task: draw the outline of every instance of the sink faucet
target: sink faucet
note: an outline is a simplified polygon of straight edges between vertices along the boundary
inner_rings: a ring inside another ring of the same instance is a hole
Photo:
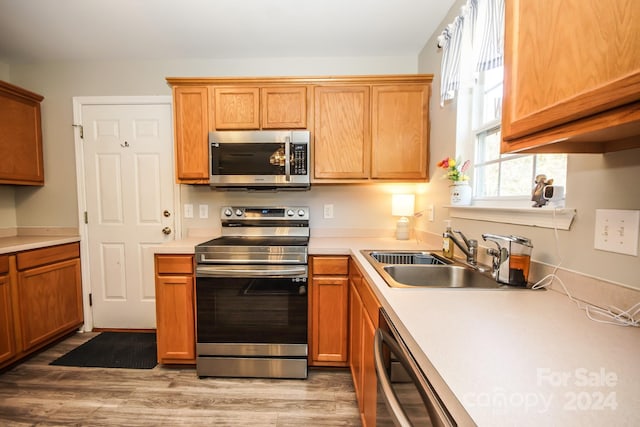
[[[462,252],[466,255],[466,262],[472,266],[476,266],[477,264],[478,241],[474,239],[467,239],[465,235],[459,230],[454,230],[451,232],[445,231],[443,235],[445,238],[449,238],[453,241],[455,245],[459,247]],[[464,244],[459,241],[456,237],[454,233],[458,233],[462,237]]]

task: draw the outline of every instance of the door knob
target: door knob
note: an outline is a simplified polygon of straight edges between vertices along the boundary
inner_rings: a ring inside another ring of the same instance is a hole
[[[162,230],[162,232],[166,235],[172,234],[171,233],[172,231],[170,227],[164,227]]]
[[[162,211],[162,216],[163,214],[165,218],[169,218],[171,216],[171,212],[169,212],[169,211],[165,209],[163,213]]]

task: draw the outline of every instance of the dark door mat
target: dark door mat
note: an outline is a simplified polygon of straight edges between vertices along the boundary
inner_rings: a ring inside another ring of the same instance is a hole
[[[54,361],[50,365],[85,367],[151,369],[157,365],[156,333],[106,332],[100,334]]]

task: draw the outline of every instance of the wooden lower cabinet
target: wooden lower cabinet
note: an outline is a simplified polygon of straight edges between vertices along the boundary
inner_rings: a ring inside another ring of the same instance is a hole
[[[309,341],[310,345],[310,356],[309,365],[314,366],[333,366],[346,367],[348,363],[348,269],[349,256],[312,256],[310,260],[311,284]]]
[[[23,350],[29,350],[36,347],[61,333],[71,330],[81,325],[83,321],[80,260],[76,258],[22,271],[18,275],[18,296],[20,303],[20,312]]]
[[[79,243],[69,243],[0,256],[0,368],[16,362],[33,352],[77,329],[83,322],[82,289]]]
[[[155,255],[155,262],[157,340],[158,362],[162,364],[195,364],[195,285],[193,259],[193,255]]]
[[[363,426],[376,426],[377,381],[374,363],[374,340],[375,332],[378,326],[378,316],[380,305],[372,291],[353,260],[351,260],[349,270],[350,316],[350,365]]]
[[[13,358],[16,354],[15,331],[14,333],[15,326],[13,318],[13,314],[11,292],[11,282],[7,271],[0,272],[0,364]],[[8,257],[5,255],[3,259]]]

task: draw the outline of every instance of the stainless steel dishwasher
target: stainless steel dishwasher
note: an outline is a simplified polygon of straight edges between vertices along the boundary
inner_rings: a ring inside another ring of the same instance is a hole
[[[456,426],[455,422],[412,356],[384,309],[380,309],[379,329],[377,329],[375,337],[374,352],[375,366],[378,382],[378,399],[376,411],[376,426],[418,427],[425,426]]]

